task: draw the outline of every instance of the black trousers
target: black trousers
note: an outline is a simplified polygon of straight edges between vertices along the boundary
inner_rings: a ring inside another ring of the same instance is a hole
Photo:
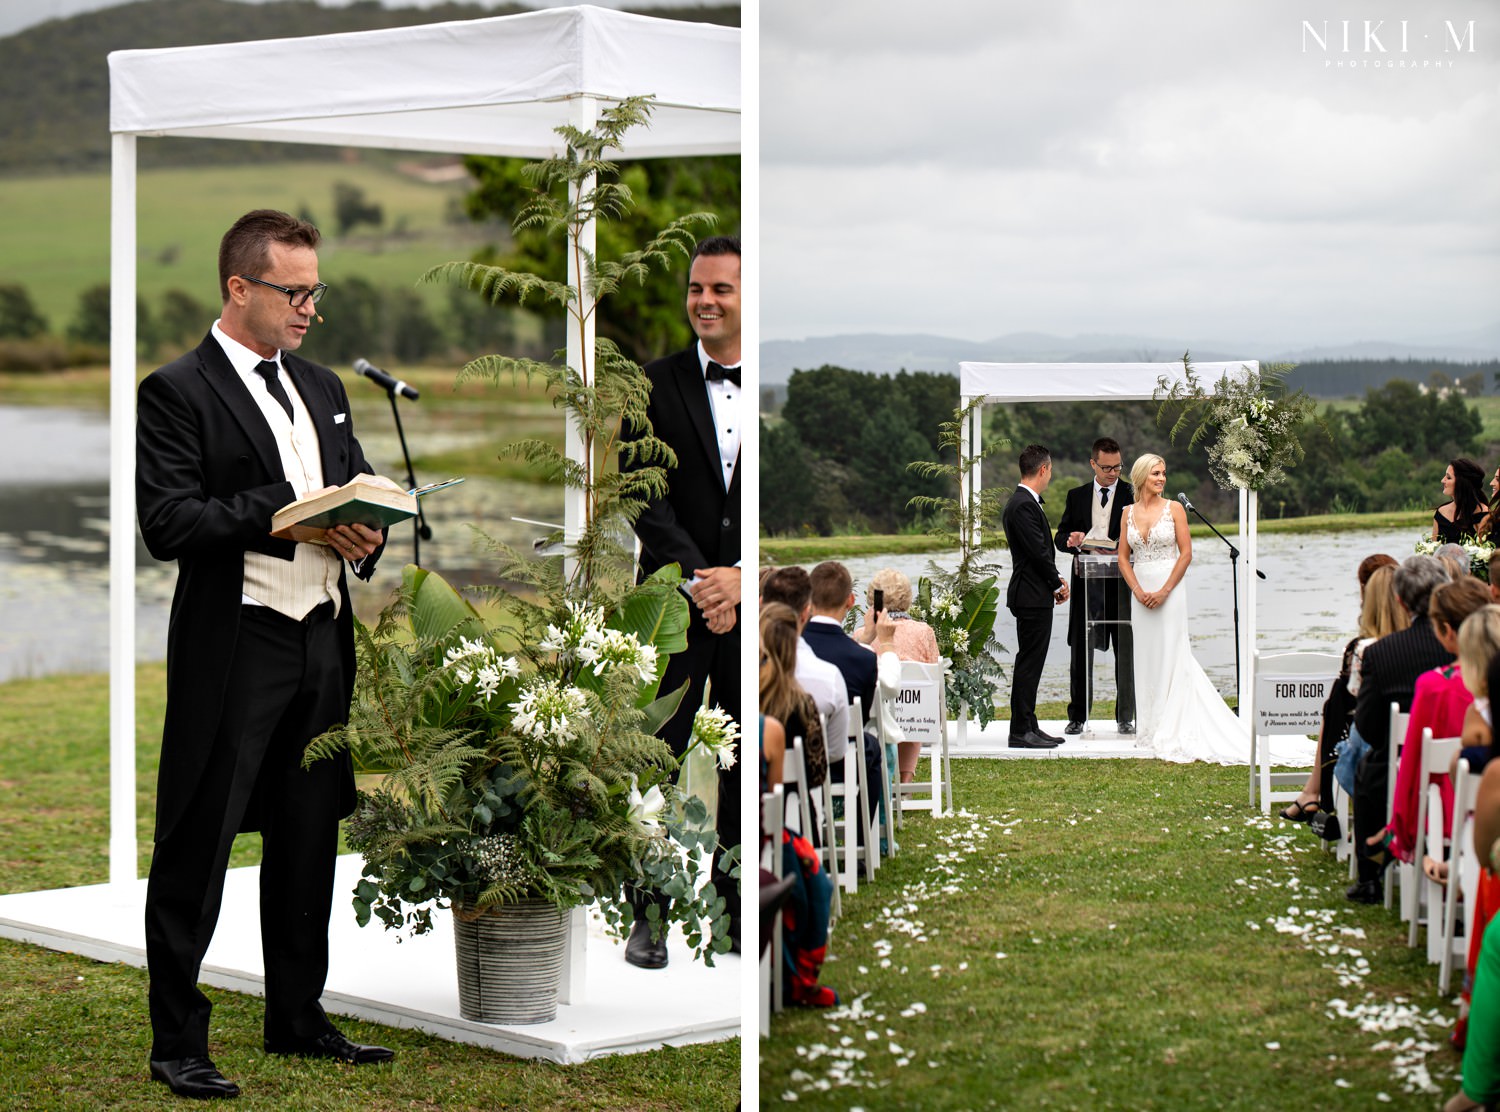
[[[726,634],[710,634],[700,612],[693,608],[686,650],[669,658],[658,690],[667,694],[687,682],[689,686],[675,715],[663,727],[660,735],[679,759],[690,742],[693,719],[702,703],[707,681],[711,704],[721,707],[745,730],[745,723],[741,713],[741,690],[739,660],[740,623]],[[744,761],[739,758],[731,769],[719,771],[719,805],[716,830],[721,849],[714,857],[711,880],[717,894],[726,902],[732,936],[738,939],[741,911],[739,882],[729,873],[723,852],[741,844],[740,771]],[[666,898],[634,889],[630,896],[637,915],[641,915],[649,898],[665,905]]]
[[[1068,717],[1070,721],[1085,722],[1090,716],[1087,676],[1089,639],[1085,623],[1085,588],[1083,580],[1074,575],[1070,588],[1069,640],[1070,648],[1070,695]],[[1128,624],[1098,628],[1094,640],[1100,650],[1113,646],[1116,691],[1117,695],[1115,717],[1117,723],[1133,722],[1136,715],[1133,664],[1133,636]],[[1122,579],[1095,580],[1090,590],[1096,595],[1096,606],[1101,607],[1101,616],[1108,611],[1102,609],[1104,591],[1117,593],[1119,614],[1129,615],[1129,593]]]
[[[1382,829],[1388,822],[1387,795],[1390,770],[1385,745],[1373,747],[1361,761],[1356,771],[1355,791],[1352,803],[1355,843],[1359,880],[1364,881],[1377,880],[1383,876],[1385,864],[1370,859],[1365,855],[1367,839]]]
[[[1035,707],[1038,687],[1050,641],[1054,606],[1012,608],[1017,630],[1017,647],[1012,676],[1010,736],[1019,737],[1038,729]]]
[[[155,845],[148,884],[145,915],[153,1060],[207,1055],[210,1002],[197,986],[198,975],[218,919],[230,848],[253,798],[259,805],[263,852],[260,877],[260,918],[265,976],[265,1037],[274,1042],[317,1036],[332,1029],[319,1005],[328,967],[328,931],[339,820],[340,766],[331,759],[301,768],[306,742],[344,719],[348,710],[332,603],[325,603],[300,623],[263,607],[244,607],[218,733],[204,741],[213,751],[197,792],[183,817]]]

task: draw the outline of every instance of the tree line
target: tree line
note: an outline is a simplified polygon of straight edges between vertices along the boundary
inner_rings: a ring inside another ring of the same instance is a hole
[[[761,527],[770,535],[832,535],[844,532],[891,533],[922,530],[929,525],[906,506],[913,495],[951,493],[913,475],[906,465],[916,459],[954,460],[937,449],[938,427],[959,405],[956,375],[905,371],[895,377],[826,366],[791,374],[779,420],[761,420]],[[1461,455],[1473,457],[1491,471],[1500,461],[1500,444],[1484,443],[1482,416],[1459,390],[1428,390],[1425,383],[1394,379],[1367,388],[1356,407],[1326,407],[1298,430],[1306,456],[1284,484],[1260,492],[1263,517],[1401,510],[1435,506],[1443,500],[1439,483],[1448,460]],[[1089,479],[1088,452],[1097,436],[1110,436],[1121,442],[1127,469],[1137,456],[1151,450],[1167,459],[1170,493],[1185,492],[1208,516],[1223,520],[1237,512],[1237,493],[1219,489],[1209,476],[1204,443],[1193,450],[1170,441],[1171,414],[1159,416],[1157,403],[1099,401],[997,405],[985,408],[985,443],[1009,442],[1009,449],[984,462],[984,485],[1010,487],[1017,479],[1015,458],[1024,444],[1041,443],[1054,454],[1054,484],[1064,489]]]

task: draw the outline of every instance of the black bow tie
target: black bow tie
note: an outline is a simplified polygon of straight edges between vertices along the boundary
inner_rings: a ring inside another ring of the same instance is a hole
[[[716,362],[710,361],[705,372],[705,377],[708,382],[721,382],[727,380],[738,386],[741,382],[741,367],[725,367]]]

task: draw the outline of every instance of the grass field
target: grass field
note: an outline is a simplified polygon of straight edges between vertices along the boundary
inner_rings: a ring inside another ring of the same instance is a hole
[[[956,817],[907,816],[899,853],[844,903],[821,979],[841,994],[841,1007],[828,1010],[793,1008],[773,1019],[771,1039],[761,1041],[761,1106],[805,1109],[1082,1109],[1097,1110],[1434,1109],[1455,1089],[1458,1058],[1445,1043],[1455,1010],[1436,990],[1436,968],[1405,944],[1405,928],[1384,908],[1353,905],[1344,898],[1345,872],[1306,827],[1269,818],[1247,807],[1245,769],[1139,760],[974,760],[954,761]]]
[[[637,1109],[670,1112],[680,1109],[733,1109],[738,1101],[740,1065],[738,1040],[610,1058],[571,1067],[515,1059],[488,1050],[445,1042],[420,1033],[341,1019],[340,1026],[354,1039],[394,1047],[400,1053],[394,1067],[362,1070],[325,1063],[272,1061],[260,1051],[262,1001],[210,988],[215,1004],[210,1049],[216,1061],[245,1091],[235,1107],[255,1109],[342,1110]],[[150,1035],[146,1015],[146,973],[0,940],[0,1109],[91,1110],[107,1107],[182,1109],[184,1102],[147,1078]],[[0,774],[0,893],[104,882],[108,873],[108,685],[104,676],[61,676],[0,684],[0,743],[6,756]],[[147,664],[138,670],[137,810],[142,870],[148,862],[164,688],[164,666]],[[249,865],[259,861],[257,836],[239,837],[230,864]],[[334,914],[351,914],[346,901],[338,900]]]
[[[153,307],[166,289],[179,288],[205,304],[217,304],[217,246],[226,228],[239,215],[258,206],[310,212],[328,237],[320,251],[320,278],[333,286],[341,277],[360,276],[378,287],[410,287],[428,266],[469,255],[475,246],[509,236],[506,228],[447,223],[448,204],[466,192],[467,182],[429,185],[402,174],[380,159],[354,162],[311,162],[141,171],[138,180],[138,285],[141,296]],[[0,253],[0,283],[22,283],[59,335],[75,312],[79,293],[110,278],[110,180],[106,174],[0,178],[5,250]],[[384,209],[383,234],[360,225],[346,239],[335,236],[333,188],[338,181],[356,185]],[[433,298],[443,295],[444,287],[431,287]]]

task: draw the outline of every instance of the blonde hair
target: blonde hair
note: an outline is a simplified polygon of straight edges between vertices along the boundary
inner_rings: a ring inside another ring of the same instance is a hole
[[[784,723],[802,705],[804,692],[794,676],[799,635],[797,614],[784,603],[772,602],[761,605],[759,627],[761,658],[759,677],[760,713],[778,718]]]
[[[1378,638],[1407,628],[1410,623],[1410,615],[1400,601],[1394,586],[1396,564],[1380,566],[1370,576],[1364,588],[1359,626],[1359,633],[1362,638]]]
[[[908,611],[913,603],[913,593],[910,578],[895,568],[887,567],[878,571],[871,577],[866,593],[868,605],[873,606],[873,592],[877,589],[884,591],[883,600],[886,611]]]
[[[1164,458],[1153,453],[1145,453],[1138,458],[1132,466],[1130,474],[1131,487],[1138,491],[1149,476],[1152,469],[1158,464],[1165,466]]]
[[[1464,684],[1476,698],[1488,697],[1488,672],[1491,661],[1500,650],[1500,606],[1489,604],[1475,611],[1463,621],[1458,632],[1458,658]]]

